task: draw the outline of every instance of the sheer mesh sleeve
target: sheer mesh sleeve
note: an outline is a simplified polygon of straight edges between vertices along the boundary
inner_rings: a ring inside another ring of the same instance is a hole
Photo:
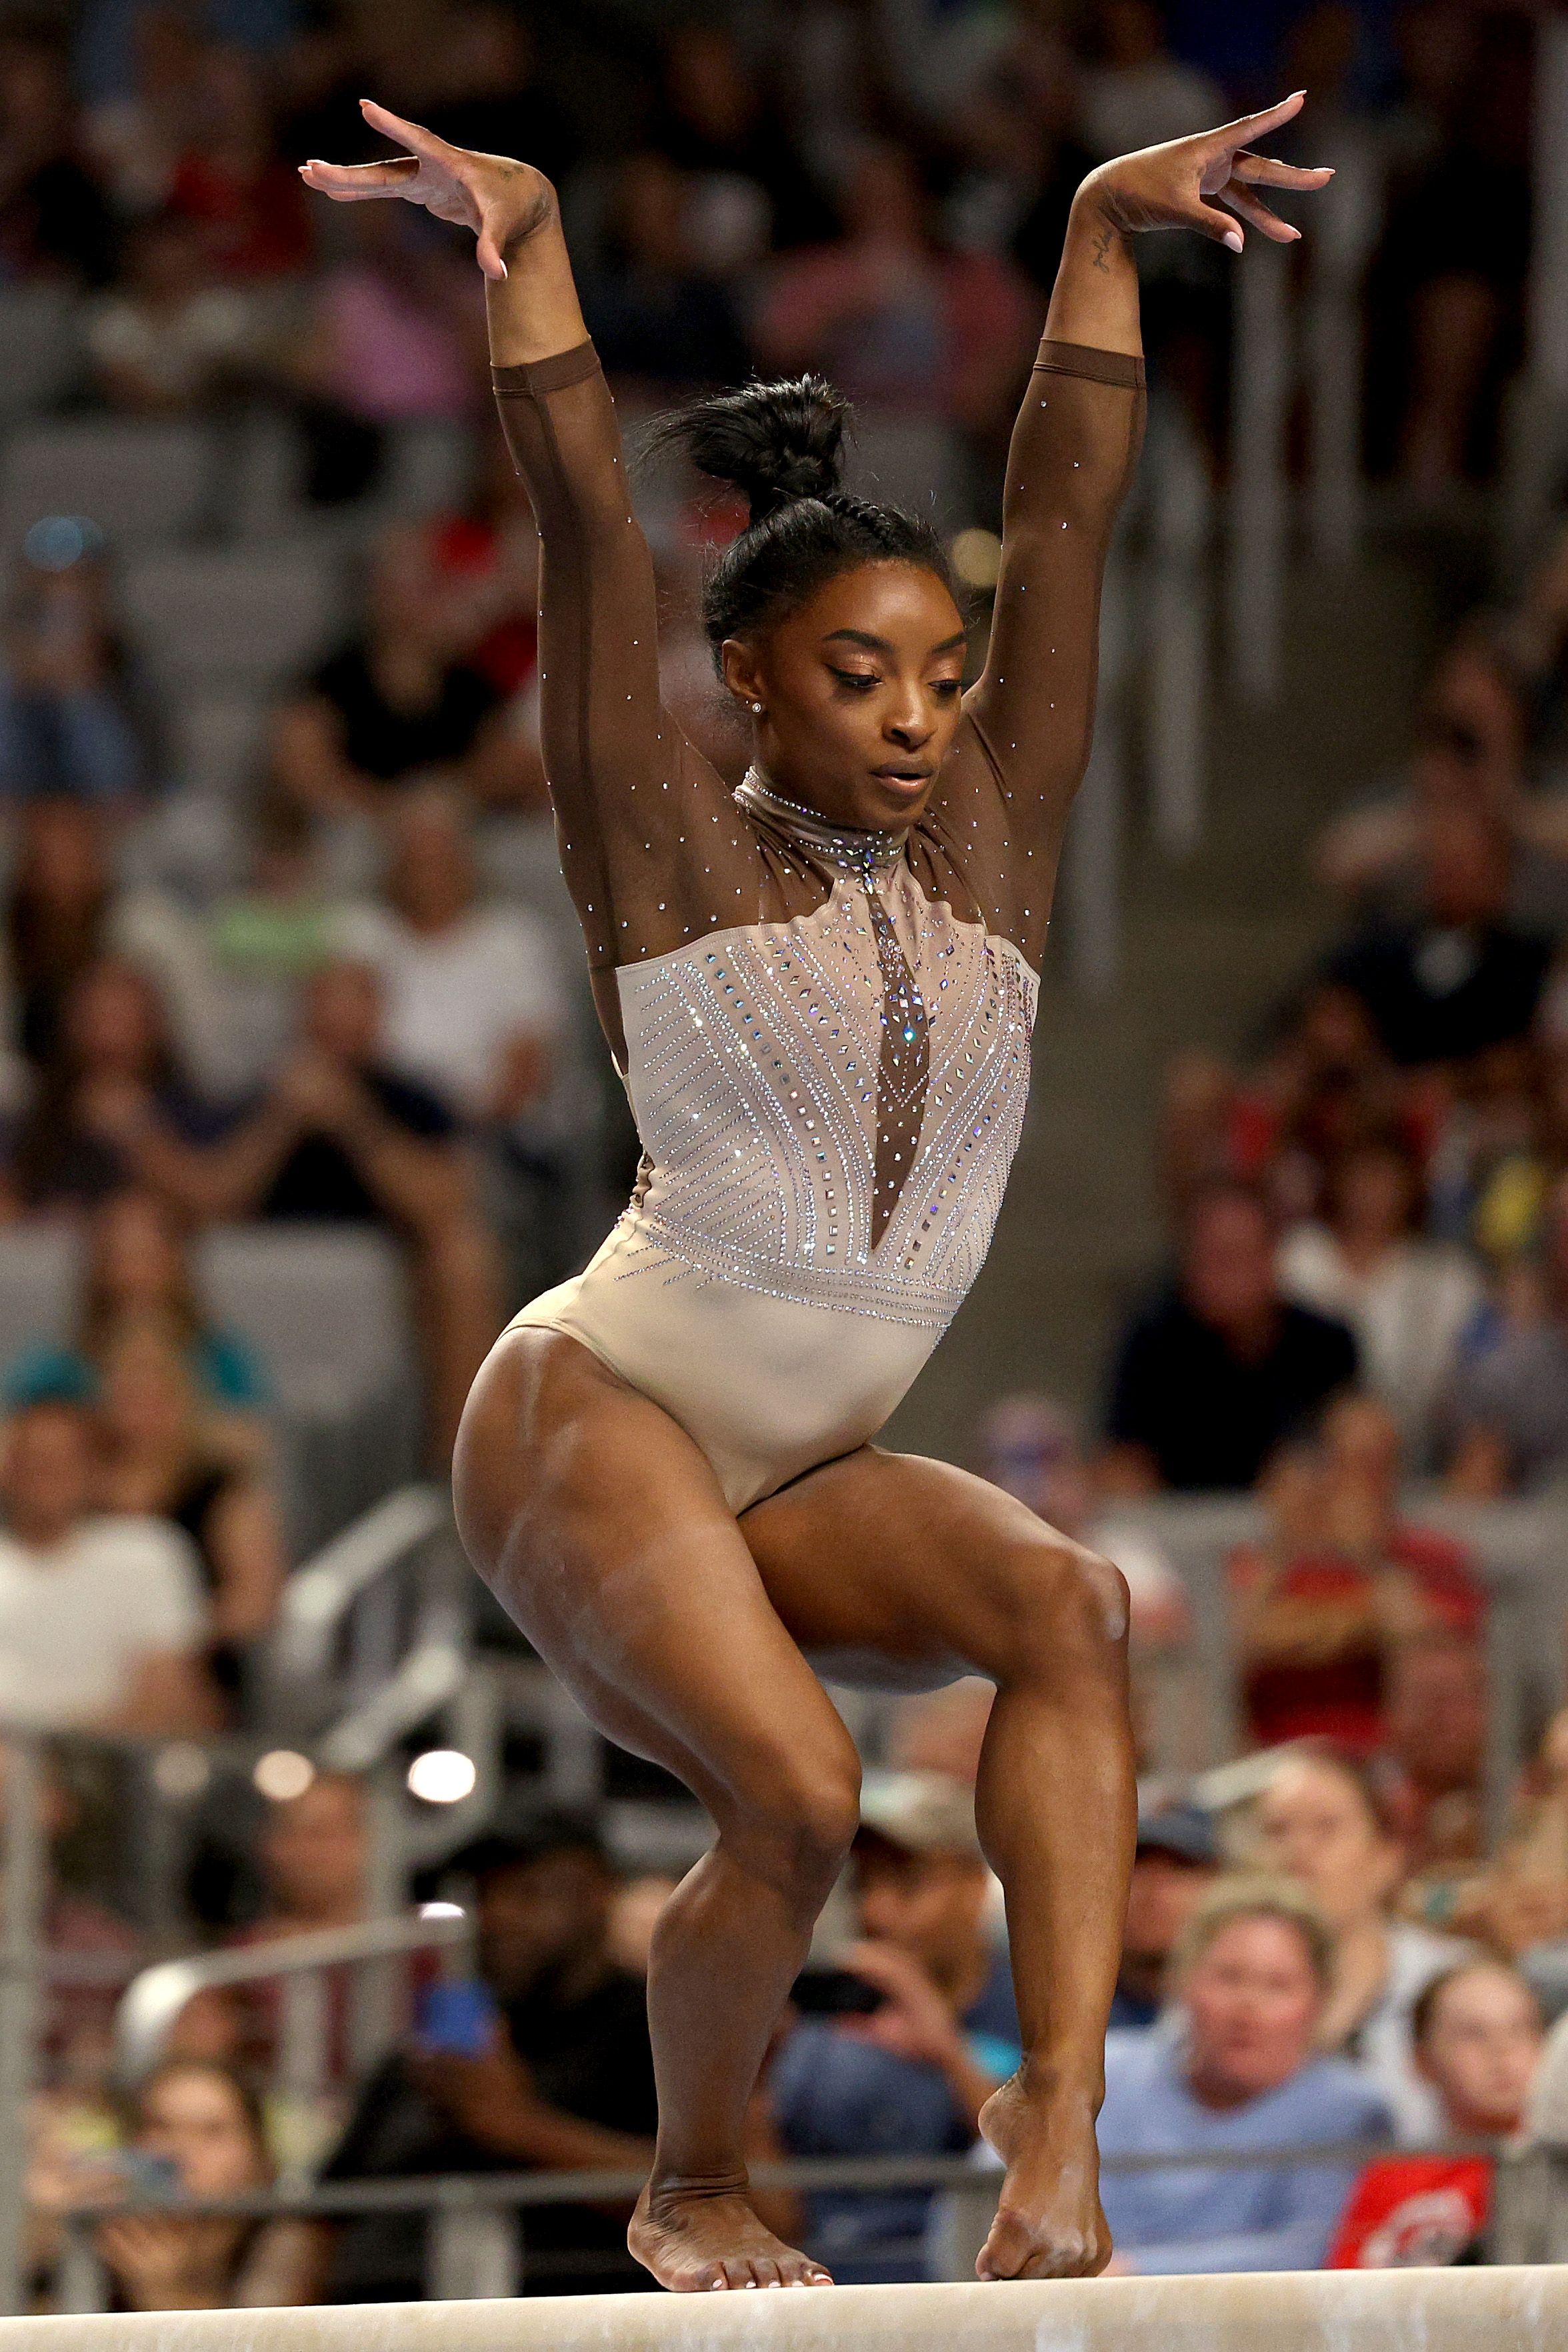
[[[1132,356],[1047,341],[1042,343],[1011,443],[1005,499],[1002,562],[985,668],[965,698],[964,718],[924,824],[941,842],[987,919],[1038,970],[1063,829],[1089,756],[1095,714],[1100,589],[1114,520],[1137,462],[1144,420],[1143,362]]]
[[[503,428],[532,505],[541,538],[540,646],[542,747],[564,873],[583,926],[591,967],[599,973],[679,946],[717,922],[754,919],[755,856],[724,784],[661,705],[655,583],[650,553],[632,509],[614,406],[591,343],[536,364],[492,371]]]

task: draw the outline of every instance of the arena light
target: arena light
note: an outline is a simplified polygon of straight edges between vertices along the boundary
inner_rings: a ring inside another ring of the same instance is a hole
[[[449,1804],[460,1801],[470,1794],[477,1784],[477,1769],[471,1758],[460,1751],[450,1749],[432,1749],[415,1758],[407,1769],[407,1788],[416,1798],[433,1804]]]
[[[963,584],[972,589],[987,590],[995,587],[1001,565],[1002,542],[994,532],[979,526],[961,530],[952,539],[949,551],[953,568]]]
[[[464,1918],[465,1915],[462,1906],[449,1901],[436,1900],[421,1904],[418,1908],[418,1916],[423,1920],[430,1921]]]
[[[256,1763],[252,1776],[254,1785],[262,1796],[274,1802],[286,1802],[301,1796],[315,1780],[315,1768],[309,1759],[296,1751],[279,1749],[266,1752]]]

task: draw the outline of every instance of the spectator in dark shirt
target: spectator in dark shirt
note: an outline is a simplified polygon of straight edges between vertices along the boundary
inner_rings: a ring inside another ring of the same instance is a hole
[[[112,272],[112,225],[103,192],[74,153],[68,65],[64,47],[50,30],[16,23],[0,38],[0,278],[58,277],[96,287],[107,282]]]
[[[614,188],[608,267],[583,278],[584,316],[607,373],[672,385],[731,385],[752,374],[751,358],[730,297],[719,277],[701,269],[690,220],[692,191],[684,175],[665,156],[647,152],[625,159]]]
[[[422,772],[442,769],[488,802],[506,801],[526,793],[536,773],[537,759],[510,720],[504,698],[489,677],[452,657],[445,634],[447,606],[428,533],[413,525],[394,527],[379,544],[373,570],[365,633],[329,659],[277,717],[276,771],[282,787],[306,809],[331,811],[375,808],[390,787]]]
[[[1276,1284],[1274,1231],[1258,1196],[1224,1179],[1196,1191],[1189,1204],[1178,1280],[1173,1291],[1137,1316],[1121,1341],[1113,1377],[1105,1476],[1116,1492],[1249,1488],[1276,1444],[1356,1375],[1355,1342],[1343,1325],[1285,1302]]]
[[[1364,1003],[1385,1049],[1395,1063],[1407,1067],[1468,1060],[1489,1048],[1524,1036],[1534,1018],[1552,955],[1551,940],[1510,927],[1507,911],[1512,879],[1514,845],[1506,820],[1495,810],[1460,804],[1428,809],[1424,814],[1421,903],[1411,919],[1378,926],[1352,940],[1331,960],[1327,977],[1351,988]]]
[[[477,1881],[479,1981],[460,2002],[431,2001],[423,2029],[374,2074],[323,2178],[351,2180],[533,2169],[641,2170],[649,2163],[658,2116],[643,1986],[610,1965],[605,1948],[615,1880],[595,1832],[586,1822],[554,1815],[522,1821],[481,1840],[454,1863]],[[525,2216],[526,2292],[589,2293],[633,2288],[642,2277],[625,2251],[625,2217],[583,2205],[532,2208]],[[424,2221],[401,2212],[357,2219],[340,2226],[322,2299],[338,2304],[418,2299],[426,2294]],[[453,2021],[461,2006],[474,2030],[466,2035]]]
[[[5,976],[10,992],[8,1041],[36,1066],[48,1062],[58,1045],[63,1003],[77,980],[102,952],[111,897],[102,812],[77,799],[52,795],[30,802],[19,820],[12,885],[5,918]]]

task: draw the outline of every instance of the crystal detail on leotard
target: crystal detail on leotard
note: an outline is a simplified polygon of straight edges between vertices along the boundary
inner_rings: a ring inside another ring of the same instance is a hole
[[[795,838],[858,881],[864,891],[883,983],[872,1203],[871,1247],[879,1244],[915,1160],[929,1079],[930,1049],[928,1011],[877,886],[901,864],[909,832],[836,827],[817,813],[782,795],[752,766],[735,793],[742,808],[769,815]]]
[[[899,1192],[879,1222],[875,1184],[886,977],[858,877],[841,875],[827,903],[809,916],[719,933],[619,973],[634,1105],[650,1172],[622,1223],[616,1279],[719,1279],[774,1297],[941,1331],[973,1282],[986,1253],[1024,1117],[1036,981],[1016,950],[925,896],[906,865],[888,884],[889,929],[912,947],[911,983],[931,1007],[924,1113],[915,1130]]]

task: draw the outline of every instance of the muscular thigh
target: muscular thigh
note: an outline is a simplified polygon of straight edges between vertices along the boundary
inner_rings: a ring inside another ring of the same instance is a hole
[[[1027,1639],[1040,1632],[1067,1564],[1084,1556],[1019,1502],[984,1480],[945,1463],[868,1446],[814,1471],[742,1514],[739,1524],[778,1618],[803,1650],[817,1654],[872,1654],[917,1680],[973,1671],[1005,1679]],[[1107,1580],[1106,1606],[1112,1618],[1118,1605],[1112,1580]]]
[[[780,1751],[838,1749],[844,1728],[768,1599],[749,1549],[701,1452],[665,1412],[565,1336],[526,1328],[502,1338],[477,1379],[454,1453],[454,1498],[468,1554],[525,1634],[608,1737],[674,1771],[713,1810],[773,1769]]]

